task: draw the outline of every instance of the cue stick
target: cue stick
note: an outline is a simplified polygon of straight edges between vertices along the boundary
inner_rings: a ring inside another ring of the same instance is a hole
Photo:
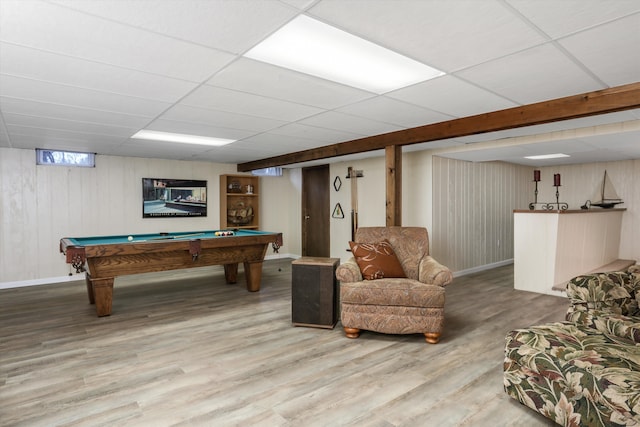
[[[351,188],[351,215],[352,241],[355,241],[355,234],[358,227],[358,209],[357,178],[357,172],[354,168],[350,168]]]
[[[172,236],[165,236],[143,240],[134,240],[131,242],[144,242],[150,240],[168,240],[184,238],[189,237],[200,236],[206,234],[203,232],[199,233],[196,233],[180,235]]]

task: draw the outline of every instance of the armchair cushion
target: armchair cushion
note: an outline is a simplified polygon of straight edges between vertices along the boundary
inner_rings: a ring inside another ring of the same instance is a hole
[[[391,245],[387,240],[377,243],[361,243],[349,242],[353,254],[365,280],[370,280],[386,278],[402,278],[406,277],[403,269]]]
[[[343,304],[349,304],[383,306],[421,307],[428,308],[440,308],[444,306],[445,298],[445,292],[444,287],[422,283],[411,279],[401,278],[385,278],[362,283],[341,283],[340,294],[340,299]]]

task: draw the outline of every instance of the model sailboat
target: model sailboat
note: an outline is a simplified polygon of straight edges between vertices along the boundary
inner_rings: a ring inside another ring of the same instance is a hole
[[[590,204],[590,206],[596,206],[607,209],[613,208],[615,205],[619,204],[624,203],[617,193],[612,183],[605,169],[603,181],[601,188],[598,191],[594,198],[598,202],[592,202],[588,201],[585,205]]]

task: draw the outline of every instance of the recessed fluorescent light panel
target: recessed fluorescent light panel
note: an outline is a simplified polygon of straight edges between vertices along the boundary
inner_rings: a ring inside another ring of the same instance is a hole
[[[336,28],[306,16],[300,15],[246,53],[246,57],[265,62],[379,94],[384,93],[443,75],[443,72]]]
[[[145,130],[141,130],[130,138],[139,139],[172,142],[201,145],[220,146],[224,145],[237,141],[235,140],[200,136],[184,134],[173,133]]]
[[[547,159],[559,158],[570,157],[569,155],[561,153],[556,153],[554,154],[539,155],[531,156],[525,156],[525,158],[534,160]]]

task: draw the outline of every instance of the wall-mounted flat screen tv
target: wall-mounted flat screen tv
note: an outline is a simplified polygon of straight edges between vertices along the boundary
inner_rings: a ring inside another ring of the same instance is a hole
[[[207,216],[207,181],[199,180],[169,179],[157,178],[142,178],[143,204],[143,218],[189,217],[203,216]]]

